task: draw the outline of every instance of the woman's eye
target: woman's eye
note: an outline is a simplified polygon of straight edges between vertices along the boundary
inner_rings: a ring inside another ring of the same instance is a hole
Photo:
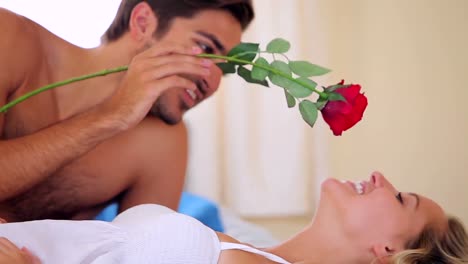
[[[215,53],[214,52],[214,48],[207,44],[199,42],[198,44],[201,49],[202,49],[204,53],[211,54]]]
[[[402,204],[403,204],[403,198],[401,192],[399,192],[396,196],[397,200]]]

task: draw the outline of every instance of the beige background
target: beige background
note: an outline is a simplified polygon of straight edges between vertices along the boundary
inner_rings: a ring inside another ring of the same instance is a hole
[[[341,177],[358,177],[374,168],[384,171],[401,190],[409,190],[426,195],[441,203],[448,212],[458,215],[468,223],[468,90],[466,79],[468,72],[468,15],[468,0],[401,0],[335,1],[320,1],[330,36],[331,65],[336,76],[349,76],[354,80],[361,82],[369,98],[369,106],[364,121],[345,137],[331,139],[331,174]]]

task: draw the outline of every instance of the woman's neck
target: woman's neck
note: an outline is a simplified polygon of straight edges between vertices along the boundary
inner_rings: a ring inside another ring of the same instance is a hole
[[[314,264],[325,263],[329,264],[354,263],[358,263],[358,261],[352,261],[356,257],[351,250],[352,246],[348,244],[338,230],[330,230],[331,225],[315,220],[310,225],[287,241],[275,247],[269,248],[266,250],[287,260],[292,263],[303,264]]]

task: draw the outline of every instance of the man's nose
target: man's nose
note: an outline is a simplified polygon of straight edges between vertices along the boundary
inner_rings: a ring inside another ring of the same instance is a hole
[[[222,71],[217,66],[213,66],[211,69],[212,73],[211,74],[207,79],[209,87],[207,92],[207,96],[210,96],[218,90],[221,81],[222,75]]]

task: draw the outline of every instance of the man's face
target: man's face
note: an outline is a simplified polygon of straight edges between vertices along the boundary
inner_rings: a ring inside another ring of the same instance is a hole
[[[224,55],[235,46],[240,43],[242,31],[240,23],[227,11],[217,10],[208,10],[199,12],[195,17],[189,19],[183,18],[175,18],[172,23],[170,30],[164,36],[153,43],[152,45],[156,45],[164,43],[173,43],[186,46],[186,47],[197,46],[201,47],[204,53],[211,53]],[[182,76],[194,80],[198,88],[197,92],[190,94],[185,88],[177,88],[169,89],[161,95],[151,110],[151,114],[159,117],[169,124],[175,124],[181,121],[184,113],[210,96],[218,89],[222,75],[222,71],[215,65],[213,65],[209,76],[204,78],[187,76]]]

